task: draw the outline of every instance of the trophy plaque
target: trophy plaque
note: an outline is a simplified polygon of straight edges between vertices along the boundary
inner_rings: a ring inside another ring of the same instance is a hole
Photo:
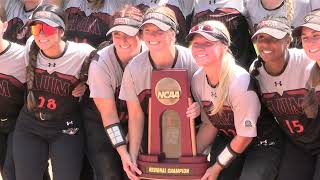
[[[151,86],[152,90],[150,99],[149,100],[148,135],[148,154],[140,154],[138,158],[138,166],[142,173],[141,178],[146,179],[200,179],[205,173],[208,167],[207,157],[203,155],[197,155],[196,149],[195,134],[194,120],[186,117],[186,111],[188,107],[192,102],[190,94],[190,89],[187,71],[181,69],[179,70],[157,70],[152,72]]]

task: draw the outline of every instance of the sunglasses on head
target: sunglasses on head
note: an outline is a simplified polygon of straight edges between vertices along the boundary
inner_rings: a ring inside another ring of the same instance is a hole
[[[57,33],[58,29],[58,28],[50,26],[44,23],[37,23],[32,25],[31,26],[31,34],[37,36],[39,35],[41,31],[43,32],[45,36],[49,36],[54,34]]]
[[[191,28],[190,32],[193,33],[191,32],[202,31],[213,31],[213,27],[209,25],[205,25],[199,24]]]

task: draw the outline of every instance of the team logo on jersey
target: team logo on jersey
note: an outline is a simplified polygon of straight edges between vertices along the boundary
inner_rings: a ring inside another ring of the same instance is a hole
[[[72,122],[74,121],[68,121],[66,122],[67,126],[75,124]]]
[[[156,96],[159,101],[160,102],[165,105],[172,105],[176,104],[179,100],[181,95],[181,87],[179,83],[174,79],[170,78],[164,78],[159,81],[158,82],[155,87],[155,92]]]
[[[71,135],[75,135],[79,130],[79,128],[70,128],[62,130],[63,135],[64,134]]]
[[[282,81],[275,81],[274,84],[274,86],[279,87],[277,86],[282,86],[282,84],[283,86]]]
[[[56,67],[56,63],[48,63],[48,67]]]
[[[253,126],[251,121],[249,120],[245,120],[245,127],[250,128],[254,127]]]
[[[213,98],[217,98],[217,93],[215,92],[211,92],[211,97]]]

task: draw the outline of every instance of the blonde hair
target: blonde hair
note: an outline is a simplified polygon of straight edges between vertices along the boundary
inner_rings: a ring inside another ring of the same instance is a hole
[[[293,0],[285,0],[284,3],[285,1],[286,10],[287,18],[290,24],[291,24],[293,19],[294,13],[294,7]]]
[[[235,72],[234,70],[236,65],[235,60],[233,56],[229,50],[228,50],[224,56],[223,57],[220,74],[219,83],[218,87],[217,88],[217,92],[221,94],[217,98],[217,102],[218,102],[216,106],[209,110],[211,116],[212,115],[223,112],[221,111],[227,98],[229,94],[229,90],[230,83],[234,76]]]

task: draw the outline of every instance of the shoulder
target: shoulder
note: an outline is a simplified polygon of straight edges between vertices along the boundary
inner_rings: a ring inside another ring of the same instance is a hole
[[[250,75],[246,70],[241,67],[237,65],[236,64],[234,72],[234,76],[232,78],[230,82],[229,91],[232,92],[244,92],[249,90],[250,81],[251,81]]]
[[[303,49],[300,49],[292,48],[290,49],[289,50],[289,57],[290,55],[289,63],[292,63],[294,66],[304,68],[309,64],[313,62],[313,60],[312,60],[308,57]]]
[[[179,54],[177,55],[183,59],[191,59],[189,58],[193,59],[193,57],[190,49],[179,45],[176,45],[177,50]]]
[[[138,71],[138,69],[142,68],[146,68],[146,66],[149,62],[149,51],[148,50],[144,51],[133,58],[126,67],[127,70],[127,68],[131,70]]]
[[[71,41],[67,41],[68,45],[68,50],[69,48],[71,52],[76,53],[80,55],[88,56],[93,50],[95,50],[95,48],[94,48],[90,45],[85,43],[76,43]]]

